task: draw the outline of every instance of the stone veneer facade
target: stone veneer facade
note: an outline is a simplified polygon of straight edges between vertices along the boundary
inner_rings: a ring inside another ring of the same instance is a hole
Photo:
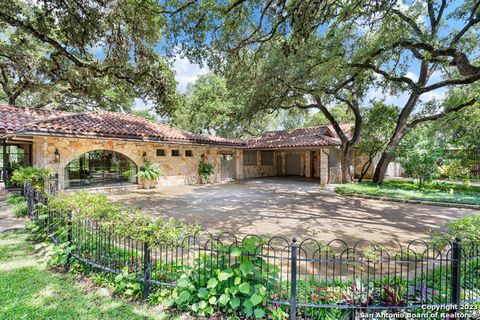
[[[144,152],[146,154],[148,161],[159,165],[163,174],[159,180],[159,185],[166,186],[174,185],[195,184],[200,182],[197,171],[198,163],[203,160],[213,164],[215,173],[209,181],[218,183],[221,179],[221,154],[232,154],[234,158],[235,169],[234,174],[235,179],[243,179],[263,177],[286,176],[286,158],[288,154],[300,154],[301,176],[315,178],[319,178],[320,184],[338,183],[340,176],[340,167],[329,167],[329,159],[330,147],[313,150],[274,150],[274,165],[261,165],[261,151],[257,151],[257,165],[243,165],[243,150],[239,148],[223,146],[144,142],[123,140],[95,139],[67,137],[34,137],[32,151],[33,165],[51,169],[59,175],[59,187],[63,188],[64,182],[65,167],[74,159],[85,153],[96,150],[109,150],[118,152],[128,157],[139,167],[144,163]],[[156,156],[156,149],[165,149],[165,156]],[[175,157],[170,155],[172,149],[179,150],[181,156]],[[57,149],[60,155],[60,161],[55,163],[54,154]],[[185,150],[192,150],[192,157],[185,157]]]
[[[162,174],[159,180],[159,185],[179,185],[200,183],[197,171],[198,164],[202,159],[214,165],[215,173],[209,180],[217,183],[220,179],[220,157],[221,153],[233,154],[237,160],[242,151],[237,148],[206,145],[172,144],[118,140],[73,138],[65,137],[35,137],[32,145],[33,165],[51,169],[59,175],[59,186],[64,187],[64,175],[65,167],[74,159],[85,153],[96,150],[109,150],[121,153],[130,158],[139,168],[144,162],[143,154],[146,153],[148,161],[158,164],[161,168]],[[53,154],[57,148],[60,155],[60,162],[55,162]],[[156,149],[165,149],[165,156],[156,156]],[[171,156],[171,149],[180,150],[180,156],[176,157]],[[193,155],[189,157],[185,157],[185,150],[191,150]],[[236,179],[242,179],[237,174]]]

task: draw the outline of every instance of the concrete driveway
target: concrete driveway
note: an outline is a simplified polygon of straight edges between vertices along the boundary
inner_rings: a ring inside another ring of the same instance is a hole
[[[289,238],[295,237],[302,239],[313,237],[322,241],[328,241],[337,238],[342,239],[350,243],[360,240],[370,240],[384,242],[395,239],[403,242],[428,237],[430,230],[438,228],[451,219],[478,212],[472,209],[462,209],[381,201],[366,199],[358,199],[343,197],[320,187],[316,181],[303,179],[266,178],[225,185],[166,187],[150,191],[139,191],[111,196],[113,200],[123,203],[132,208],[140,208],[145,212],[157,217],[172,217],[178,220],[190,223],[196,223],[211,232],[230,232],[236,235],[259,234],[279,235]]]

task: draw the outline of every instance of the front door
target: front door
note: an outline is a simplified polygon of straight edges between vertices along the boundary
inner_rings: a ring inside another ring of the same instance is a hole
[[[286,158],[286,175],[300,176],[301,174],[301,159],[299,154],[288,154]]]
[[[235,178],[235,173],[234,156],[231,154],[221,154],[221,181],[225,181],[232,180]]]

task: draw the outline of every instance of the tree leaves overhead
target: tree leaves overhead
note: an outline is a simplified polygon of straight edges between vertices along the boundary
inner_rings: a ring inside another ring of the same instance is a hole
[[[115,110],[129,109],[135,97],[152,101],[159,109],[174,105],[176,99],[173,75],[168,64],[156,51],[156,47],[162,40],[162,33],[165,29],[166,17],[160,13],[163,9],[161,5],[155,1],[145,1],[125,0],[104,2],[100,1],[30,1],[0,0],[0,25],[2,36],[0,43],[2,50],[1,60],[3,87],[6,102],[15,103],[20,96],[19,101],[36,106],[48,105],[65,107],[71,104],[79,106]],[[19,45],[31,49],[19,51]],[[11,92],[22,91],[16,96]]]

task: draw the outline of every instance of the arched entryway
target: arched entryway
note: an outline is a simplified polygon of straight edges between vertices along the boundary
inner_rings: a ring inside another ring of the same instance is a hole
[[[136,179],[137,167],[133,161],[123,154],[109,150],[95,150],[83,154],[71,161],[65,168],[65,173],[64,184],[65,188],[83,188],[88,187],[111,186],[126,185],[136,183]]]

